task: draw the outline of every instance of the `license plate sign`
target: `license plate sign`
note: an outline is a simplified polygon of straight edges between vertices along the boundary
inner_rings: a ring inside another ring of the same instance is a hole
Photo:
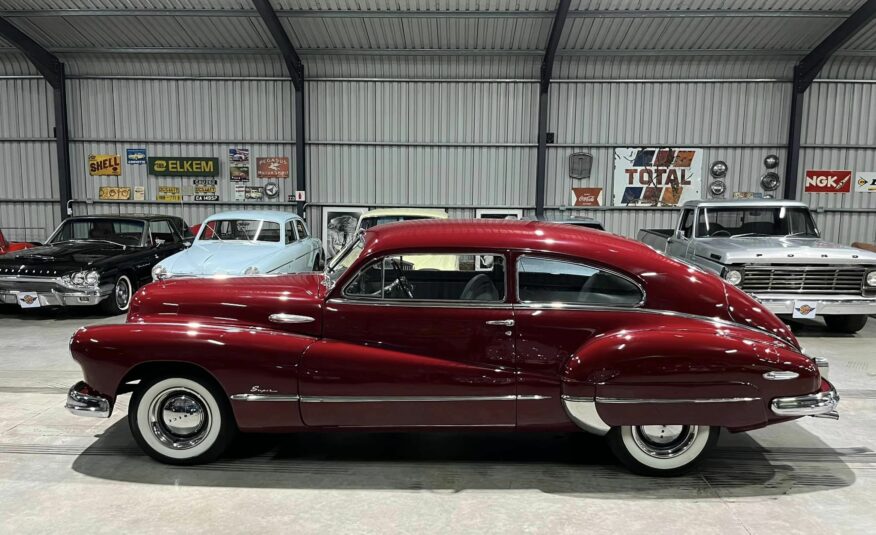
[[[37,308],[41,306],[37,292],[20,292],[17,296],[18,302],[21,308]]]
[[[794,307],[792,317],[800,319],[815,319],[817,312],[816,307],[817,303],[809,301],[800,301],[798,300],[794,302]]]

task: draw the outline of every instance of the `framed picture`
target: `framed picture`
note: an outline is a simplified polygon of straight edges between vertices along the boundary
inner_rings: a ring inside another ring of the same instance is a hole
[[[322,235],[325,251],[325,259],[327,263],[341,251],[346,244],[354,237],[360,215],[368,210],[363,207],[324,207],[322,214]]]
[[[523,218],[523,209],[518,209],[492,208],[476,209],[476,219],[511,219],[518,220]],[[490,271],[493,267],[493,263],[494,257],[491,255],[487,256],[481,255],[475,256],[475,271]]]

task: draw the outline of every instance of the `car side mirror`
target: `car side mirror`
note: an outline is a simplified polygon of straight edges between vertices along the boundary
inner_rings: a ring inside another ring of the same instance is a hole
[[[674,235],[675,238],[681,240],[686,240],[687,238],[684,233],[684,231],[680,229],[676,229]]]

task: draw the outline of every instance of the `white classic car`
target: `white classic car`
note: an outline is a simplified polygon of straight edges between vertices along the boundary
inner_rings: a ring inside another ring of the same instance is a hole
[[[153,280],[184,276],[244,275],[294,273],[320,270],[323,262],[322,248],[318,239],[311,237],[305,222],[296,214],[274,211],[236,211],[217,214],[206,219],[200,227],[195,241],[186,250],[169,257],[155,266],[152,271]]]

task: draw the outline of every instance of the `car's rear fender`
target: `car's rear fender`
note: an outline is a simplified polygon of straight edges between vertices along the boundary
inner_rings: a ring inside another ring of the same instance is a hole
[[[567,362],[563,371],[563,396],[568,399],[593,402],[600,417],[608,426],[662,424],[718,425],[734,428],[763,425],[770,419],[769,402],[776,397],[797,395],[818,391],[820,379],[815,363],[785,344],[747,329],[701,321],[692,323],[690,327],[661,329],[657,324],[648,329],[618,330],[593,339],[581,347]],[[763,374],[778,370],[796,372],[798,377],[785,380],[769,380]]]
[[[111,325],[82,328],[72,338],[70,346],[73,357],[82,367],[85,382],[113,403],[118,394],[133,389],[127,383],[162,374],[201,370],[198,374],[212,381],[226,393],[240,428],[282,429],[300,426],[300,416],[296,404],[288,402],[298,398],[298,366],[302,353],[316,340],[310,337],[260,328],[242,328],[204,325],[196,323],[150,323]],[[258,399],[260,403],[254,403],[247,398]]]

